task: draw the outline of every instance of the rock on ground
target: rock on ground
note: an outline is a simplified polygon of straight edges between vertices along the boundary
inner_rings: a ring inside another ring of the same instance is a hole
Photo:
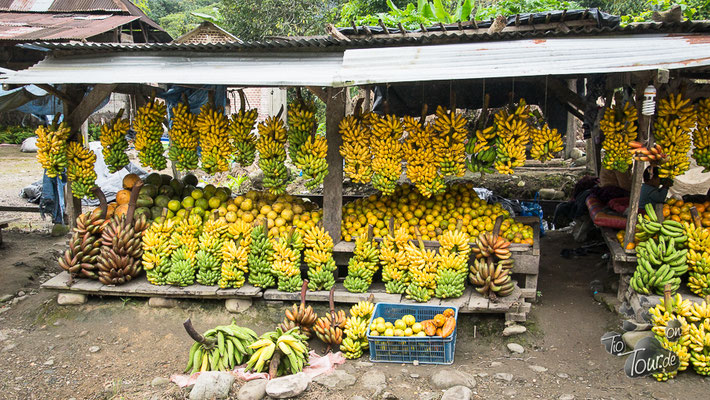
[[[441,399],[442,400],[470,400],[472,396],[472,391],[468,387],[462,386],[455,386],[445,391]]]
[[[494,379],[500,380],[508,382],[511,382],[513,378],[513,375],[509,373],[497,373],[493,375]]]
[[[252,306],[252,299],[227,299],[225,302],[225,306],[228,312],[233,313],[240,313],[246,310]]]
[[[80,305],[86,303],[87,299],[87,296],[83,294],[71,293],[59,293],[57,299],[57,303],[60,305]]]
[[[156,308],[173,308],[178,306],[178,301],[177,299],[158,297],[151,297],[148,302],[148,306]]]
[[[520,354],[524,353],[525,350],[524,349],[520,344],[514,343],[508,343],[507,346],[508,350],[513,353],[517,353]]]
[[[519,325],[512,325],[505,328],[504,328],[503,332],[503,336],[509,336],[526,333],[527,329],[525,326]]]
[[[356,377],[344,371],[340,370],[335,370],[328,374],[323,374],[318,376],[314,378],[314,382],[330,388],[337,388],[341,389],[350,386],[354,385],[356,382]]]
[[[559,397],[559,400],[572,400],[574,399],[574,395],[568,394],[564,394]]]
[[[622,334],[622,339],[629,349],[633,350],[639,341],[644,338],[654,336],[654,333],[651,331],[632,331]]]
[[[548,369],[544,367],[536,365],[530,365],[529,368],[534,371],[540,373],[542,373],[548,371]]]
[[[156,377],[150,382],[151,387],[157,387],[166,385],[171,382],[170,381],[168,378],[162,377]]]
[[[443,369],[433,374],[430,379],[432,386],[438,389],[447,389],[456,386],[465,386],[471,388],[476,387],[476,380],[471,374],[453,369]]]
[[[386,386],[386,379],[385,375],[381,372],[376,370],[372,370],[365,373],[360,377],[359,381],[360,385],[366,389],[374,391],[377,396]]]
[[[235,376],[226,372],[209,371],[200,373],[189,395],[189,400],[201,400],[222,399],[226,399],[229,395]]]
[[[266,392],[270,397],[279,399],[295,397],[299,396],[303,392],[307,389],[310,379],[302,372],[297,374],[280,377],[269,381],[266,385]]]
[[[266,386],[269,380],[265,379],[258,379],[246,382],[240,389],[237,395],[237,400],[262,400],[266,395]]]

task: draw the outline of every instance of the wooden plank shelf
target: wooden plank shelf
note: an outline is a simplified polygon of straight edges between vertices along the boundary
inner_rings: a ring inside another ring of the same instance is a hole
[[[335,289],[333,298],[335,303],[344,303],[353,304],[362,301],[367,300],[371,293],[374,297],[374,303],[378,302],[399,303],[403,296],[398,294],[390,294],[386,293],[383,283],[379,282],[374,283],[366,293],[351,293],[344,288],[342,283],[338,282]],[[300,301],[300,292],[290,293],[280,291],[272,288],[265,291],[263,295],[264,300],[272,300],[291,301],[295,302]],[[306,301],[328,302],[329,291],[308,291],[306,294]]]
[[[624,251],[616,238],[616,231],[610,228],[601,228],[602,236],[609,250],[610,254],[609,262],[611,265],[614,273],[619,275],[619,281],[617,295],[618,301],[623,301],[625,292],[629,287],[629,282],[630,276],[636,271],[637,261],[635,251]]]

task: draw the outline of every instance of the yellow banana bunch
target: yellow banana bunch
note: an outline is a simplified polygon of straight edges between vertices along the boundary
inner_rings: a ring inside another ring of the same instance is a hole
[[[177,170],[182,171],[187,171],[196,169],[198,165],[198,157],[197,153],[198,141],[198,133],[196,125],[197,116],[191,112],[189,106],[181,102],[176,105],[172,110],[172,116],[171,125],[168,133],[170,140],[170,147],[168,153],[168,157],[174,164]]]
[[[303,238],[304,252],[304,261],[308,267],[308,288],[313,291],[320,290],[330,290],[335,282],[333,274],[337,267],[334,260],[332,251],[334,246],[333,239],[322,227],[314,226],[305,231]]]
[[[409,271],[410,283],[406,290],[407,298],[420,302],[427,302],[435,292],[438,267],[438,262],[435,251],[430,249],[426,249],[422,246],[417,246],[412,243],[406,245],[405,249],[409,263]]]
[[[221,268],[223,265],[223,247],[228,226],[225,218],[217,216],[215,212],[204,224],[202,231],[199,236],[199,249],[196,255],[197,274],[196,279],[199,284],[209,286],[219,283],[221,276]]]
[[[442,192],[446,189],[444,179],[439,169],[442,160],[438,152],[433,144],[443,140],[436,136],[434,129],[433,124],[424,125],[423,121],[414,119],[413,117],[407,116],[403,118],[403,125],[407,135],[406,141],[403,147],[403,152],[407,165],[406,171],[408,179],[412,182],[423,196],[427,198]]]
[[[260,154],[260,159],[258,163],[264,174],[264,187],[274,194],[283,194],[289,177],[289,173],[284,163],[286,159],[286,151],[285,146],[287,139],[287,134],[286,127],[282,120],[273,115],[258,125],[259,137],[256,144],[256,148]]]
[[[441,173],[445,176],[463,176],[465,171],[465,164],[466,158],[464,142],[468,135],[468,131],[466,127],[467,121],[462,113],[458,113],[454,110],[450,111],[444,107],[438,106],[435,114],[436,118],[433,123],[433,130],[436,134],[438,140],[434,140],[434,149],[438,155],[441,168]]]
[[[379,268],[379,250],[376,244],[366,236],[364,235],[357,238],[353,257],[349,260],[348,267],[348,274],[343,284],[346,289],[351,292],[362,293],[367,291],[372,283],[372,279]]]
[[[363,319],[367,322],[371,317],[374,310],[374,303],[367,301],[360,301],[351,307],[349,311],[352,317],[359,317]]]
[[[465,287],[465,282],[468,275],[469,267],[468,265],[471,249],[469,244],[470,238],[468,234],[459,230],[448,230],[439,238],[440,246],[439,251],[436,257],[438,266],[435,296],[439,298],[453,298],[462,296]]]
[[[556,129],[551,129],[546,122],[541,128],[534,128],[531,130],[532,138],[532,145],[531,154],[532,158],[544,162],[548,161],[554,158],[555,154],[563,150],[564,146],[561,136]]]
[[[632,106],[630,102],[626,102],[622,107],[617,104],[605,109],[604,115],[600,123],[600,128],[604,134],[604,138],[602,145],[604,152],[602,163],[605,169],[626,172],[632,163],[632,155],[629,151],[629,143],[637,138],[637,124],[638,116],[637,109]]]
[[[471,250],[470,245],[471,238],[466,232],[459,230],[447,230],[439,237],[440,253],[456,253],[465,257],[469,256]]]
[[[307,140],[315,131],[317,127],[317,122],[314,111],[316,106],[311,102],[303,103],[294,102],[288,105],[288,131],[289,153],[291,160],[295,162],[300,153],[301,147],[305,144]]]
[[[345,337],[342,341],[340,349],[344,352],[345,357],[349,359],[355,359],[361,357],[364,350],[368,349],[369,345],[366,334],[368,321],[372,316],[374,309],[374,304],[367,301],[361,301],[351,307],[350,312],[350,317],[345,321],[344,330]]]
[[[373,155],[372,166],[373,173],[372,180],[373,187],[381,192],[385,195],[390,195],[396,187],[397,181],[400,177],[402,170],[403,147],[400,141],[403,131],[403,126],[399,118],[393,115],[389,115],[378,119],[371,127],[370,147]]]
[[[267,332],[260,336],[256,341],[247,347],[255,352],[246,364],[246,370],[257,372],[268,371],[270,367],[272,358],[276,352],[280,352],[280,362],[277,369],[277,376],[281,376],[289,374],[296,374],[302,371],[304,366],[308,364],[308,356],[309,350],[307,344],[307,337],[299,333],[298,327],[293,328],[284,332],[281,328],[277,328],[276,331]]]
[[[301,252],[304,246],[300,232],[294,231],[284,233],[281,237],[273,239],[272,243],[273,251],[272,273],[278,278],[278,290],[289,292],[297,292],[302,288],[303,284],[300,273]]]
[[[197,116],[196,125],[199,135],[201,149],[202,163],[201,168],[209,174],[226,171],[229,169],[229,164],[232,153],[232,146],[230,142],[228,127],[229,121],[223,110],[215,108],[214,104],[207,102],[200,108],[200,112]]]
[[[362,120],[351,114],[340,121],[339,128],[339,132],[342,137],[343,143],[340,147],[340,153],[344,160],[344,174],[348,177],[355,183],[366,183],[370,182],[372,175],[372,154],[370,148],[370,132],[369,128]]]
[[[238,219],[234,222],[229,224],[227,229],[226,236],[228,238],[237,241],[238,246],[249,246],[251,242],[251,234],[253,227],[253,225],[241,219]]]
[[[710,172],[710,99],[705,98],[700,100],[697,106],[697,126],[692,135],[693,143],[693,157],[696,161],[698,165],[704,167],[703,172]]]
[[[128,146],[128,143],[125,137],[130,127],[129,119],[121,119],[124,110],[122,108],[115,117],[107,123],[102,125],[100,129],[100,140],[105,163],[107,165],[109,172],[114,173],[124,167],[130,162],[125,152]]]
[[[245,110],[243,109],[232,115],[229,121],[229,135],[235,152],[234,156],[237,163],[243,167],[247,167],[253,164],[256,156],[256,136],[252,133],[255,127],[258,116],[258,109]]]
[[[92,192],[97,176],[94,167],[96,160],[96,155],[90,150],[77,142],[69,142],[66,156],[68,161],[67,172],[67,177],[71,182],[72,195],[77,198],[95,198]]]
[[[499,173],[506,174],[513,174],[513,168],[524,165],[525,159],[525,148],[530,140],[530,126],[528,122],[530,111],[524,99],[520,99],[518,106],[512,105],[497,112],[494,117],[495,129],[497,136],[496,156],[494,166]]]
[[[326,159],[327,153],[327,143],[325,137],[320,135],[308,136],[303,144],[302,144],[294,161],[294,165],[302,171],[306,188],[312,190],[322,184],[325,177],[328,173],[328,167]]]
[[[221,274],[218,283],[220,288],[227,288],[229,287],[238,288],[243,286],[245,282],[245,275],[249,272],[248,263],[249,247],[240,244],[235,240],[228,239],[224,241],[221,249],[222,255],[222,263],[220,272]]]
[[[689,361],[698,375],[710,376],[710,319],[705,319],[697,325],[690,325],[690,345],[689,343],[690,353]]]
[[[57,126],[56,123],[49,127],[42,126],[38,127],[35,133],[38,137],[37,142],[37,159],[45,170],[46,175],[51,178],[63,173],[67,165],[67,142],[71,129],[66,123],[63,122]]]
[[[399,294],[404,293],[410,282],[408,267],[409,263],[405,247],[407,243],[411,238],[407,229],[403,227],[401,227],[393,232],[384,237],[380,247],[380,263],[382,267],[382,277],[387,293],[394,293]]]
[[[172,219],[164,218],[161,220],[156,220],[150,225],[149,229],[144,232],[142,238],[142,246],[143,250],[142,261],[143,267],[146,271],[147,280],[152,284],[157,285],[162,285],[166,284],[165,278],[170,270],[170,257],[176,246],[174,242],[170,240],[175,223]]]
[[[163,127],[162,123],[166,116],[166,107],[164,103],[159,102],[155,99],[152,99],[138,109],[133,123],[133,127],[136,133],[135,146],[139,153],[138,156],[143,166],[149,167],[155,170],[161,170],[165,169],[167,165],[161,140],[163,133]]]
[[[688,238],[688,250],[686,259],[689,267],[688,288],[695,294],[702,297],[710,295],[710,230],[701,226],[697,227],[693,224],[685,222],[685,234]]]
[[[652,330],[663,347],[676,353],[680,361],[680,365],[677,371],[684,371],[688,367],[690,359],[689,346],[691,342],[690,329],[692,324],[688,323],[688,319],[692,317],[694,306],[689,300],[683,298],[679,293],[674,296],[669,296],[667,299],[661,298],[659,304],[648,311],[651,316]],[[680,323],[681,329],[681,336],[677,342],[671,342],[667,340],[665,330],[668,324],[672,320],[676,320]],[[662,381],[675,377],[678,372],[664,373],[653,374],[657,380]]]
[[[697,124],[697,114],[689,98],[684,98],[680,93],[676,95],[671,95],[667,98],[660,101],[658,107],[658,117],[655,121],[654,128],[656,143],[660,145],[667,156],[666,161],[659,166],[659,177],[664,178],[672,178],[684,174],[689,168],[690,162],[688,157],[691,147],[691,137],[690,133]]]

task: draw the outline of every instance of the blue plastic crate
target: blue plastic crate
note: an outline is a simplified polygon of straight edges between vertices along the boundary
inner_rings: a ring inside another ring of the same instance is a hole
[[[454,360],[455,345],[458,326],[458,307],[389,303],[377,303],[372,317],[368,323],[368,339],[371,362],[413,363],[416,359],[420,364],[452,364]],[[446,338],[436,337],[417,337],[413,336],[407,337],[400,337],[370,336],[369,327],[374,319],[381,317],[390,323],[408,314],[413,315],[418,322],[431,319],[436,315],[449,308],[453,309],[457,325],[452,334]]]

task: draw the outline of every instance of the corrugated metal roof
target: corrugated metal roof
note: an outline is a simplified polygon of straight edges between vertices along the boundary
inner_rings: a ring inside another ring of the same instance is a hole
[[[79,14],[55,14],[33,13],[0,13],[0,41],[21,41],[25,42],[39,40],[80,40],[92,37],[139,19],[139,16],[119,15]]]
[[[0,10],[5,11],[42,12],[92,12],[96,11],[111,12],[128,12],[128,10],[121,0],[0,0]]]

